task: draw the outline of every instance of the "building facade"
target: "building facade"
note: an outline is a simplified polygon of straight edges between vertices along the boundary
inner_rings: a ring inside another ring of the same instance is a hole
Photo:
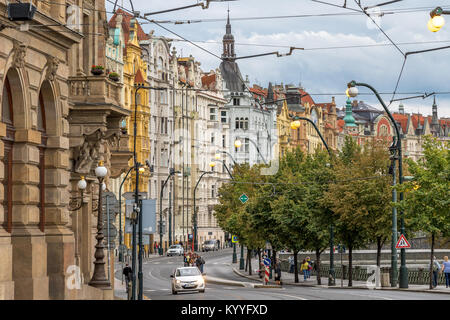
[[[12,2],[0,1],[0,24],[5,27],[0,31],[0,84],[2,109],[0,125],[1,147],[1,183],[0,264],[0,299],[101,299],[114,297],[111,287],[101,289],[88,285],[94,270],[95,251],[97,218],[95,205],[98,200],[98,181],[93,170],[103,160],[108,170],[106,184],[123,170],[128,149],[128,138],[120,131],[120,123],[129,113],[120,104],[120,86],[104,76],[91,76],[91,65],[105,65],[105,45],[107,37],[104,1],[84,1],[81,8],[68,1],[63,1],[65,5],[35,1],[31,1],[37,10],[34,15],[28,31],[19,31],[19,22],[10,20],[6,15],[7,8]],[[87,183],[87,187],[81,199],[77,184],[83,175]],[[70,270],[77,270],[75,288],[66,287],[66,280],[73,275]]]

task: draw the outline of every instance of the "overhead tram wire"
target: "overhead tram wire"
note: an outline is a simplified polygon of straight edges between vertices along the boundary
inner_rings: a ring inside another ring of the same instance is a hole
[[[217,55],[206,49],[200,46],[199,46],[192,41],[185,38],[181,36],[169,29],[165,27],[160,24],[153,21],[145,17],[141,17],[140,14],[137,18],[148,21],[148,22],[153,23],[157,25],[170,33],[171,33],[182,39],[187,42],[215,57],[222,61],[223,61],[223,59]],[[245,80],[243,80],[241,75],[239,75],[239,77],[242,82],[245,86],[247,90],[251,92],[250,89],[245,82]],[[131,14],[135,15],[135,13],[131,12],[127,9],[121,6],[119,6],[121,9]],[[419,52],[425,52],[435,50],[439,50],[437,49],[428,49],[430,50],[425,50]],[[449,94],[449,92],[442,92],[440,93],[434,93],[437,94]],[[311,95],[331,95],[329,94],[308,94]],[[336,94],[330,94],[333,95],[344,95],[340,93]],[[107,2],[112,3],[112,1],[110,0],[106,0]],[[411,93],[414,94],[422,94],[420,93]],[[316,2],[318,2],[314,0],[310,0]],[[382,94],[387,94],[385,93],[379,93]],[[259,104],[258,100],[256,102]],[[420,53],[418,52],[413,52],[416,53]],[[427,95],[426,92],[425,95]]]

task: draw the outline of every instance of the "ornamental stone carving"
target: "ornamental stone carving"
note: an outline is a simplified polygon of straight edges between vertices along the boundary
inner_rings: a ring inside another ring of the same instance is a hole
[[[27,46],[24,44],[14,39],[13,44],[13,50],[12,55],[13,53],[13,59],[12,66],[16,68],[24,68],[25,66],[25,59]]]
[[[54,81],[56,76],[57,71],[60,63],[58,58],[50,56],[47,56],[47,65],[46,80],[50,81]]]

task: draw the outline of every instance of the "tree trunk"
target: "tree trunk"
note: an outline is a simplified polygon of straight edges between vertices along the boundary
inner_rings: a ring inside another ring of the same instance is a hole
[[[294,248],[293,252],[294,250],[294,271],[295,279],[295,283],[298,283],[299,282],[298,271],[298,265],[297,258],[298,254],[296,250]]]
[[[273,251],[271,265],[272,266],[272,270],[275,270],[276,258],[276,250],[274,249]]]
[[[348,286],[351,287],[352,287],[352,245],[349,245],[349,264],[348,273],[349,271],[348,278]]]
[[[381,264],[381,253],[382,245],[382,241],[381,237],[377,237],[377,251],[376,264],[379,268]]]
[[[245,272],[247,272],[248,265],[249,255],[249,249],[247,246],[247,254],[245,264]]]
[[[429,285],[430,283],[430,289],[433,289],[433,265],[434,249],[435,239],[435,235],[436,234],[432,233],[431,240],[431,248],[430,265],[429,272],[430,276],[430,280]]]
[[[252,270],[251,263],[253,248],[251,251],[248,247],[248,265],[249,275],[252,275]]]
[[[258,270],[262,269],[261,268],[261,250],[262,249],[258,248]]]
[[[316,249],[316,259],[315,266],[316,270],[317,284],[320,285],[321,285],[321,281],[320,264],[320,255],[321,257],[320,249]]]

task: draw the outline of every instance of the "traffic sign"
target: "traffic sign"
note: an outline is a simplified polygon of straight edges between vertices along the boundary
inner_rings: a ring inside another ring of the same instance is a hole
[[[244,204],[249,200],[248,196],[246,194],[242,194],[239,199],[240,199],[240,201]]]
[[[405,248],[411,248],[411,246],[409,242],[407,240],[403,234],[402,234],[399,239],[396,245],[397,250],[398,249]]]
[[[269,266],[271,262],[270,258],[265,258],[264,261],[263,260],[265,266]]]
[[[232,243],[238,243],[238,236],[234,235],[232,237]]]

